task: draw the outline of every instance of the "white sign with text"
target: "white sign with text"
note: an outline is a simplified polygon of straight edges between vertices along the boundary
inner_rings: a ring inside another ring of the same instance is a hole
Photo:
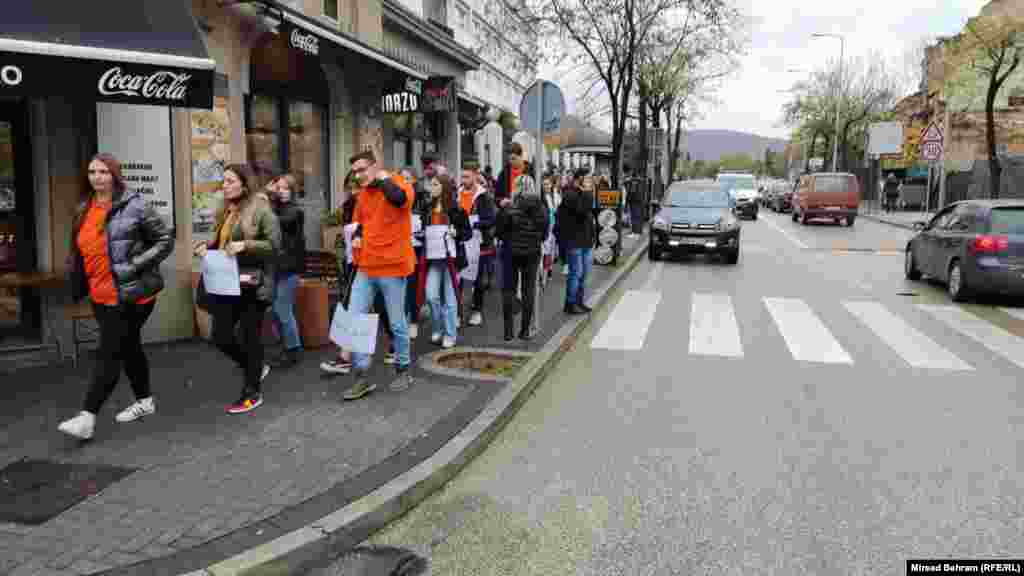
[[[171,113],[168,107],[129,104],[97,103],[97,131],[99,151],[112,154],[120,161],[127,189],[138,191],[164,220],[169,229],[174,227],[174,195],[172,161]]]

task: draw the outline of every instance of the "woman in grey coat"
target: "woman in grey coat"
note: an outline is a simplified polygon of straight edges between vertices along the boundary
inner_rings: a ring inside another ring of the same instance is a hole
[[[173,238],[161,218],[138,192],[127,190],[122,176],[120,163],[111,154],[96,154],[88,165],[89,196],[78,208],[73,222],[69,268],[72,282],[72,297],[77,302],[89,295],[100,333],[97,362],[83,409],[78,415],[60,424],[59,431],[86,441],[93,436],[96,414],[115,389],[123,366],[137,401],[115,416],[117,422],[130,422],[156,411],[151,393],[149,364],[141,344],[141,329],[154,308],[156,296],[165,287],[158,266],[173,250]]]

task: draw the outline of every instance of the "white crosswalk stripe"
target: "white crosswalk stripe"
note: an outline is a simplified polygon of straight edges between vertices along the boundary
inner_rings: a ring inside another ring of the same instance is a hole
[[[919,308],[927,312],[954,330],[976,341],[998,355],[1024,369],[1024,338],[1019,337],[956,306],[947,306],[918,304]]]
[[[661,299],[661,292],[652,291],[631,290],[626,292],[591,343],[591,348],[598,349],[621,350],[642,350],[646,335]]]
[[[852,364],[853,360],[813,311],[803,300],[788,298],[763,298],[764,303],[781,334],[794,359],[804,361],[822,363]]]
[[[739,330],[731,298],[728,294],[719,293],[707,294],[695,293],[692,297],[689,350],[690,354],[735,357],[743,357],[743,350]]]
[[[911,366],[918,368],[927,368],[947,370],[972,370],[972,367],[903,320],[880,303],[867,301],[843,302],[844,307]]]
[[[984,361],[975,359],[973,366],[958,355],[970,350],[947,349],[949,336],[940,343],[932,338],[942,325],[967,338],[981,344],[991,352],[1024,369],[1024,339],[958,306],[917,304],[901,313],[885,303],[865,299],[838,301],[853,318],[912,368],[958,372],[968,372],[980,369]],[[856,362],[830,328],[806,301],[799,298],[765,297],[760,299],[794,361],[852,366]],[[719,357],[740,360],[749,354],[745,350],[740,326],[745,326],[761,339],[766,334],[762,328],[740,322],[734,300],[737,296],[724,292],[694,293],[672,297],[689,298],[688,354],[692,356]],[[592,349],[642,351],[664,295],[659,290],[650,289],[656,282],[660,269],[652,267],[651,278],[644,289],[627,291],[591,342]],[[915,308],[938,320],[940,324],[911,322],[906,316]],[[1015,318],[1024,319],[1024,309],[1001,309]],[[847,344],[853,346],[863,335],[848,334]],[[678,316],[671,314],[666,320],[677,326]],[[856,363],[871,363],[871,358],[866,355]],[[673,347],[682,343],[673,341]]]

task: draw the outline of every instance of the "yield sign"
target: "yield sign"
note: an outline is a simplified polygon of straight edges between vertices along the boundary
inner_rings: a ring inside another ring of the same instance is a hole
[[[943,135],[937,124],[933,121],[926,129],[921,139],[921,143],[935,142],[941,144],[943,141]]]

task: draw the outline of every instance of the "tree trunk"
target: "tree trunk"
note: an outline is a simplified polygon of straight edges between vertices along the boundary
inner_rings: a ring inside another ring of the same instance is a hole
[[[673,155],[671,159],[672,165],[675,166],[678,162],[680,155],[680,141],[682,134],[683,114],[678,110],[675,115],[674,138],[673,151]]]
[[[668,168],[669,178],[669,182],[674,181],[676,169],[676,150],[672,144],[673,136],[673,114],[674,106],[672,102],[668,102],[665,107],[666,125],[666,133],[665,144],[668,153],[667,156],[669,164]]]
[[[639,121],[639,125],[640,153],[635,166],[633,166],[633,174],[643,178],[647,178],[647,172],[649,152],[648,141],[648,97],[647,90],[642,82],[639,86],[639,101],[638,105]]]
[[[994,113],[994,101],[1000,86],[996,79],[996,74],[1000,68],[998,66],[994,68],[993,76],[990,80],[986,96],[986,106],[985,110],[986,128],[986,144],[989,156],[990,197],[994,199],[998,198],[1000,193],[999,189],[1001,178],[1001,165],[998,158],[996,147]]]
[[[851,123],[845,123],[843,126],[839,143],[839,171],[843,172],[848,171],[849,161],[848,136],[851,127]]]

